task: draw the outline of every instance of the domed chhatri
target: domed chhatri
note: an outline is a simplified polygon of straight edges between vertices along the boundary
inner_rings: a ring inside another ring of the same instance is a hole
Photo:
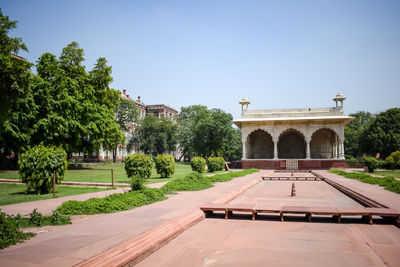
[[[247,100],[248,99],[244,97],[239,103],[240,104],[242,108],[242,113],[244,110],[244,106],[246,106],[245,110],[249,109],[248,108],[248,106],[251,102]]]
[[[242,107],[241,118],[232,122],[241,129],[242,137],[243,153],[242,164],[243,168],[249,168],[254,167],[264,169],[325,169],[333,167],[346,167],[344,155],[344,126],[355,118],[344,115],[343,106],[343,102],[346,98],[339,92],[333,100],[336,102],[336,107],[306,108],[278,109],[248,110],[249,101],[244,97],[239,103]]]
[[[337,93],[336,97],[332,100],[336,102],[336,107],[338,107],[338,102],[342,103],[341,104],[340,107],[343,107],[343,101],[347,98],[343,97],[344,96],[340,93]]]

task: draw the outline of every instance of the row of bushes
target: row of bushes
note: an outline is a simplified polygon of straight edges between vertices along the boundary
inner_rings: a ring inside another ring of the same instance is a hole
[[[367,167],[369,172],[373,172],[375,170],[379,168],[389,169],[393,169],[400,168],[400,151],[395,151],[397,152],[394,152],[384,160],[378,159],[374,157],[368,156],[363,158],[364,163],[366,167]]]
[[[218,170],[223,170],[225,166],[225,161],[223,157],[209,157],[206,162],[205,158],[199,157],[194,157],[190,162],[192,170],[195,172],[202,173],[206,170],[206,166],[207,167],[209,172],[220,171]]]
[[[365,183],[372,184],[376,184],[384,187],[386,190],[400,194],[400,181],[397,180],[390,176],[387,176],[383,178],[375,177],[368,175],[364,173],[359,173],[347,172],[340,170],[329,170],[329,172],[337,174],[343,176],[347,178],[355,179]]]
[[[400,151],[395,151],[389,156],[384,160],[378,159],[374,157],[364,157],[363,159],[365,166],[367,166],[369,172],[373,172],[374,170],[379,168],[390,169],[399,169],[400,167]]]
[[[198,173],[193,173],[179,179],[173,180],[169,182],[159,189],[155,188],[144,188],[140,190],[110,195],[104,198],[94,198],[84,201],[72,201],[64,202],[61,206],[57,208],[57,211],[63,214],[73,215],[109,213],[126,210],[145,205],[166,199],[166,195],[169,194],[180,191],[197,191],[212,187],[214,182],[223,182],[228,181],[236,177],[239,177],[258,171],[257,169],[250,169],[236,172],[231,172],[224,174],[219,174],[208,177]]]
[[[61,225],[70,224],[70,216],[61,215],[55,210],[52,215],[48,216],[44,216],[35,209],[31,214],[30,212],[30,217],[26,218],[22,217],[18,214],[17,216],[9,216],[4,213],[0,212],[0,249],[10,246],[34,236],[34,233],[25,233],[20,231],[20,228],[24,228],[41,226],[52,225]]]

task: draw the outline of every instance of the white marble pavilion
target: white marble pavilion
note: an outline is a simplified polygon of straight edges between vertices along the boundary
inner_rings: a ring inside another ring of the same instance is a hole
[[[240,103],[242,107],[242,117],[232,122],[241,129],[242,135],[243,151],[242,168],[249,168],[254,167],[266,169],[287,169],[289,164],[295,169],[315,169],[337,167],[345,167],[346,163],[344,157],[344,126],[354,119],[352,117],[344,115],[343,106],[343,102],[345,99],[341,94],[338,94],[333,100],[337,103],[335,107],[321,108],[285,109],[263,110],[249,110],[248,106],[250,103],[245,97]]]

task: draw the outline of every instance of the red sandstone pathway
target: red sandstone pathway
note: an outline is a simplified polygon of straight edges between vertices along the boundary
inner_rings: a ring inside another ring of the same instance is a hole
[[[234,179],[229,182],[216,184],[213,188],[195,192],[183,192],[170,196],[167,200],[127,211],[111,214],[88,216],[76,219],[72,225],[53,227],[45,227],[38,229],[36,236],[24,243],[13,246],[0,251],[0,266],[71,266],[79,263],[91,257],[116,246],[166,222],[195,210],[203,203],[210,202],[227,195],[244,185],[255,180],[263,175],[267,175],[272,171],[260,171],[260,172]]]

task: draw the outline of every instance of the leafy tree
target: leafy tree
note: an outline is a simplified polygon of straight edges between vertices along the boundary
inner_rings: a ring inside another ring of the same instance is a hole
[[[159,119],[152,114],[148,115],[142,120],[138,129],[138,133],[140,140],[140,150],[146,154],[155,156],[175,150],[176,144],[176,134],[177,126],[175,122],[168,118],[163,117]]]
[[[231,136],[231,140],[224,142],[224,146],[223,151],[224,151],[223,155],[226,159],[231,161],[234,160],[240,160],[242,157],[242,135],[240,129],[236,128],[237,129],[233,128],[231,130],[232,132],[230,136]]]
[[[194,146],[195,135],[194,134],[194,130],[199,121],[205,119],[209,117],[209,112],[206,106],[200,105],[193,105],[188,107],[182,107],[180,112],[178,116],[179,127],[177,133],[177,137],[180,149],[182,150],[182,157],[186,155],[188,156],[192,156],[196,155],[196,150]]]
[[[53,173],[55,173],[56,183],[60,183],[64,177],[64,173],[68,165],[66,152],[60,147],[56,147],[52,146],[48,147],[41,145],[30,148],[24,153],[21,156],[19,160],[20,176],[23,182],[27,184],[27,192],[32,192],[42,194],[46,194],[50,192],[53,182]]]
[[[380,113],[379,113],[373,121],[369,124],[361,138],[363,145],[363,150],[369,154],[373,154],[380,153],[383,158],[388,156],[395,151],[400,150],[400,108],[392,108]]]
[[[361,138],[365,130],[368,126],[370,122],[371,123],[375,116],[369,112],[360,111],[349,115],[355,118],[352,122],[345,126],[344,130],[345,138],[344,142],[345,151],[345,155],[355,157],[360,157],[363,152],[362,150],[363,146]]]
[[[109,88],[109,84],[112,80],[111,75],[111,67],[107,67],[105,58],[100,58],[93,69],[89,74],[85,72],[85,67],[81,65],[83,61],[83,49],[79,49],[78,43],[74,42],[64,48],[59,59],[49,53],[42,54],[36,65],[38,75],[34,80],[33,85],[34,99],[38,109],[37,117],[33,129],[32,144],[38,144],[42,142],[46,145],[58,145],[63,144],[68,154],[75,152],[83,152],[90,153],[98,150],[103,143],[114,150],[123,139],[121,131],[114,118],[114,113],[119,100],[119,92]]]
[[[26,45],[23,43],[21,38],[13,38],[8,36],[9,31],[16,28],[17,21],[10,21],[8,16],[4,16],[0,8],[0,102],[0,147],[4,148],[9,154],[12,150],[16,155],[30,144],[31,128],[30,122],[35,116],[36,112],[36,108],[33,101],[30,86],[32,75],[30,71],[31,63],[18,56],[19,50],[28,51]]]
[[[134,125],[137,125],[138,121],[139,112],[137,106],[132,102],[128,100],[121,98],[119,104],[116,109],[116,113],[115,115],[117,124],[119,125],[122,130],[126,131],[131,130]]]
[[[110,122],[110,126],[106,128],[103,144],[104,148],[109,151],[112,151],[113,156],[113,160],[115,163],[116,159],[116,155],[118,147],[118,145],[124,144],[125,142],[125,136],[120,129],[119,125],[113,122]]]
[[[235,134],[236,134],[232,125],[232,115],[220,109],[214,109],[208,110],[206,106],[196,105],[195,106],[183,107],[178,117],[179,125],[178,137],[180,145],[185,155],[194,156],[198,155],[207,157],[212,155],[217,156],[227,156],[228,154],[232,156],[232,151],[236,150],[237,142],[232,143]],[[241,150],[241,145],[239,149]]]
[[[97,61],[93,69],[89,73],[89,82],[93,87],[95,91],[95,96],[98,103],[104,105],[110,109],[115,109],[120,103],[120,92],[116,90],[111,89],[109,86],[113,79],[111,76],[112,70],[111,66],[107,66],[107,62],[105,58],[101,57]]]

